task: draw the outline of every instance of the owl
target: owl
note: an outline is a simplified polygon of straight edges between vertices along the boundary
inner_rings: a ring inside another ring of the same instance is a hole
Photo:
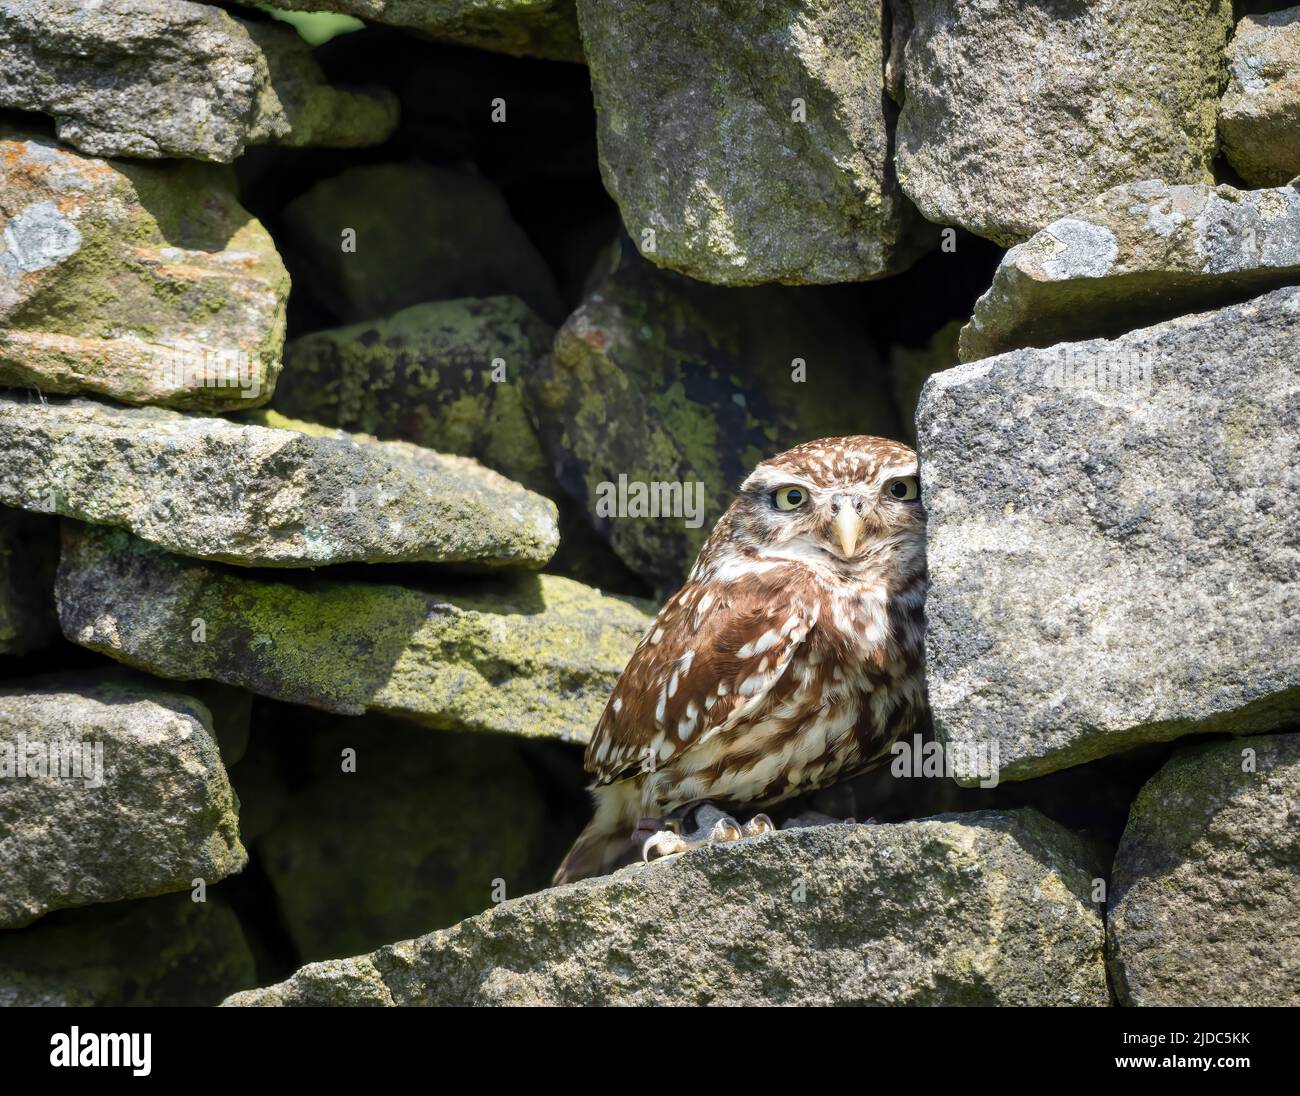
[[[666,602],[625,668],[604,709],[584,758],[593,777],[594,816],[555,874],[556,884],[607,872],[628,852],[644,820],[662,819],[695,803],[767,806],[854,775],[886,757],[894,740],[911,733],[924,718],[923,611],[926,590],[925,525],[916,454],[904,444],[861,434],[808,442],[757,464],[708,538],[682,588]],[[739,838],[745,830],[723,815],[712,831],[713,839]],[[674,840],[661,833],[650,838],[664,852],[674,851]],[[750,832],[771,825],[760,815]]]

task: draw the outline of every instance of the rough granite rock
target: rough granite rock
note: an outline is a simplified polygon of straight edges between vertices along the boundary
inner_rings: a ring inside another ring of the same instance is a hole
[[[279,985],[233,995],[226,1005],[483,1005],[487,1004],[632,1005],[941,1005],[1107,1005],[1102,921],[1089,896],[1095,871],[1080,840],[1032,810],[951,815],[894,825],[832,826],[784,831],[729,845],[718,845],[498,905],[452,928],[350,959],[308,965]]]
[[[374,717],[300,717],[277,729],[282,743],[300,759],[294,775],[304,785],[280,807],[278,819],[258,841],[253,852],[274,888],[279,914],[303,961],[351,955],[450,925],[485,908],[498,884],[512,897],[543,887],[565,850],[549,840],[548,809],[516,739],[498,735],[431,733],[425,728]],[[355,769],[343,771],[343,750],[355,750]]]
[[[57,521],[0,506],[0,655],[21,655],[41,647],[59,634],[52,593],[58,550]]]
[[[611,597],[560,576],[516,574],[438,588],[312,578],[275,580],[168,554],[119,530],[68,524],[55,591],[65,637],[162,677],[214,679],[272,698],[344,714],[378,711],[447,729],[470,729],[585,742],[624,664],[651,621],[651,606],[634,599]]]
[[[212,733],[210,712],[197,700],[111,670],[107,673],[53,675],[0,685],[0,834],[0,928],[19,928],[56,909],[188,890],[197,877],[211,884],[243,869],[248,859],[239,837],[237,806]]]
[[[939,736],[954,748],[959,782],[974,783],[973,750],[996,746],[1004,780],[1031,777],[1146,743],[1197,733],[1271,731],[1300,715],[1300,563],[1295,542],[1300,514],[1300,288],[1288,288],[1216,311],[1184,317],[1119,337],[1009,353],[937,374],[925,386],[918,415],[931,585],[927,603],[928,691]]]
[[[653,267],[624,239],[578,309],[558,332],[552,358],[528,375],[526,393],[560,483],[630,568],[666,591],[677,586],[741,480],[758,461],[809,438],[849,433],[895,434],[897,420],[877,353],[862,327],[860,301],[826,289],[719,289]],[[629,483],[667,483],[702,487],[702,514],[655,517],[600,513],[602,498],[610,498],[623,475]]]
[[[885,95],[881,0],[850,4],[797,0],[773,0],[760,4],[700,4],[679,0],[579,0],[578,12],[595,95],[601,170],[606,187],[620,207],[626,228],[648,260],[703,281],[727,285],[834,283],[880,277],[904,268],[920,252],[911,230],[916,216],[898,189],[891,160],[893,108]]]
[[[93,156],[126,156],[152,159],[173,157],[233,162],[250,143],[351,147],[382,143],[396,129],[398,108],[395,96],[383,89],[341,90],[328,86],[307,45],[289,28],[274,22],[244,22],[211,5],[182,0],[113,0],[108,4],[73,0],[6,0],[0,8],[0,107],[52,115],[60,139]]]
[[[901,186],[928,220],[963,227],[1006,246],[1018,243],[1107,189],[1137,179],[1159,178],[1169,183],[1211,183],[1215,142],[1215,112],[1221,87],[1222,51],[1232,22],[1231,5],[1217,0],[1092,0],[1071,4],[1015,4],[973,0],[911,0],[914,26],[905,48],[905,100],[898,123],[896,165]]]
[[[1256,187],[1281,186],[1300,175],[1300,6],[1280,11],[1248,15],[1238,23],[1227,51],[1229,81],[1219,109],[1218,130],[1225,156],[1245,181]]]
[[[193,416],[157,408],[120,408],[87,400],[55,398],[45,402],[0,394],[0,503],[124,528],[175,552],[247,566],[306,567],[354,561],[377,562],[424,561],[541,567],[553,554],[557,541],[554,504],[469,460],[398,442],[385,442],[317,427],[313,433]],[[266,414],[262,421],[311,428]]]
[[[149,403],[208,410],[255,406],[267,400],[280,368],[289,280],[269,233],[236,200],[233,174],[215,165],[185,164],[147,165],[97,160],[60,147],[48,139],[0,131],[0,385],[38,388],[46,392],[100,394],[126,403]]]
[[[1296,931],[1296,911],[1300,906],[1300,733],[1184,746],[1145,786],[1134,804],[1113,867],[1108,922],[1108,953],[1119,1003],[1141,1006],[1300,1006],[1300,946]]]
[[[386,438],[396,438],[475,459],[531,489],[548,494],[555,481],[524,404],[522,381],[551,346],[555,332],[515,297],[442,301],[417,305],[385,319],[307,334],[289,343],[285,352],[286,368],[277,387],[273,407],[293,417]]]
[[[573,0],[276,0],[275,7],[291,10],[344,13],[370,21],[419,32],[435,39],[513,55],[581,63],[583,54]],[[242,4],[252,0],[236,0]]]
[[[1282,285],[1300,283],[1300,191],[1286,188],[1242,192],[1228,186],[1172,186],[1156,180],[1115,187],[1073,214],[1058,220],[1007,253],[959,339],[961,360],[969,361],[1028,346],[1042,347],[1083,338],[1111,336],[1178,315],[1238,301]]]
[[[294,279],[336,323],[348,324],[375,319],[426,301],[501,295],[517,295],[547,322],[558,322],[565,312],[552,276],[536,249],[512,218],[503,197],[492,183],[468,172],[414,163],[357,166],[322,181],[287,205],[283,213]]]
[[[210,889],[206,902],[196,903],[188,892],[130,902],[59,911],[23,931],[0,932],[0,1007],[104,1006],[213,1006],[235,991],[257,984],[255,960],[236,915]]]

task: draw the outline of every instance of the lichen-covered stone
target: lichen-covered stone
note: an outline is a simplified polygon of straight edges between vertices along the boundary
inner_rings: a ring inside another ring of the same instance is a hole
[[[163,677],[215,679],[272,698],[348,715],[374,710],[443,728],[481,730],[585,742],[625,662],[651,621],[650,606],[632,599],[611,597],[559,576],[518,574],[440,589],[316,578],[271,580],[172,555],[115,529],[68,525],[55,590],[66,638]]]
[[[959,782],[973,783],[979,775],[968,761],[984,746],[996,747],[1003,779],[1023,779],[1126,749],[1195,733],[1274,730],[1300,715],[1300,563],[1294,539],[1300,524],[1300,288],[1289,288],[1220,310],[1183,317],[1119,337],[1017,351],[958,367],[931,378],[922,394],[918,428],[928,528],[927,678],[937,731],[953,750]]]
[[[469,459],[317,427],[292,423],[280,416],[260,415],[273,426],[249,425],[155,408],[119,408],[87,400],[55,398],[39,402],[16,395],[0,395],[0,503],[125,528],[176,552],[247,566],[305,567],[344,562],[432,561],[539,567],[549,559],[557,543],[555,505]]]
[[[278,383],[273,407],[290,416],[385,438],[397,438],[449,453],[470,456],[532,489],[546,493],[555,486],[550,467],[523,403],[523,379],[550,348],[554,332],[516,297],[438,301],[414,306],[385,319],[311,333],[290,342],[285,351],[286,369]]]
[[[527,396],[560,482],[632,570],[665,590],[678,584],[741,480],[758,461],[809,438],[850,433],[892,435],[897,425],[886,377],[862,326],[857,302],[823,289],[718,289],[651,267],[625,239],[611,254],[612,264],[557,334],[552,357],[527,377]],[[602,484],[618,485],[621,475],[630,483],[667,483],[703,487],[701,513],[653,518],[601,514]]]
[[[121,401],[213,410],[255,406],[268,399],[280,367],[289,279],[268,232],[236,200],[234,178],[227,169],[199,164],[142,165],[94,159],[60,147],[48,139],[0,131],[0,384],[60,393],[95,393]]]
[[[1296,930],[1296,912],[1300,907],[1300,733],[1183,746],[1143,789],[1134,804],[1114,863],[1108,919],[1108,948],[1113,979],[1120,1004],[1140,1006],[1300,1006],[1300,942]]]
[[[898,123],[896,164],[901,187],[930,221],[958,225],[1010,247],[1109,188],[1138,179],[1157,178],[1169,183],[1211,183],[1215,142],[1215,111],[1221,87],[1222,52],[1232,21],[1231,5],[1217,0],[1095,0],[1073,5],[991,3],[986,0],[910,0],[915,23],[905,47],[905,100]]]
[[[310,964],[279,985],[231,996],[226,1005],[422,1005],[519,1004],[680,1006],[714,1004],[1107,1005],[1101,916],[1090,900],[1095,867],[1077,837],[1033,811],[955,815],[893,825],[834,826],[784,831],[729,845],[718,845],[498,905],[450,929],[350,959]]]
[[[20,655],[43,646],[59,634],[52,593],[52,589],[58,553],[57,523],[49,519],[0,506],[0,655]]]
[[[210,712],[197,700],[126,675],[100,672],[93,675],[56,675],[0,685],[0,928],[22,927],[52,910],[189,889],[196,878],[211,884],[243,869],[248,859],[238,834],[237,806],[212,731]]]
[[[564,312],[552,275],[526,235],[514,221],[501,194],[491,182],[469,172],[414,163],[355,166],[318,183],[287,206],[282,216],[292,248],[288,252],[295,281],[334,322],[347,324],[379,318],[414,305],[438,300],[505,295],[518,296],[546,321],[557,322]]]
[[[353,15],[365,20],[419,32],[435,39],[513,55],[581,63],[583,54],[573,0],[275,0],[278,8],[316,12],[328,11]]]
[[[625,226],[648,260],[703,281],[729,285],[831,283],[879,277],[899,270],[919,254],[910,230],[915,215],[897,187],[891,160],[892,106],[885,95],[881,0],[850,4],[794,0],[724,6],[667,0],[579,0],[578,10],[596,103],[601,169],[606,187],[621,208]]]
[[[1225,156],[1245,181],[1255,187],[1282,186],[1300,175],[1300,6],[1286,10],[1246,15],[1237,25],[1227,51],[1229,81],[1219,109],[1218,130]]]
[[[350,955],[449,925],[486,908],[501,892],[514,897],[545,886],[564,849],[548,839],[547,809],[517,741],[503,736],[429,732],[422,728],[370,717],[331,719],[326,727],[304,719],[279,729],[301,761],[293,775],[303,786],[279,807],[278,819],[256,844],[255,856],[271,882],[283,922],[304,961]]]
[[[896,346],[890,350],[890,372],[904,438],[914,445],[916,440],[915,415],[920,395],[925,382],[931,375],[958,364],[958,339],[961,326],[960,321],[953,321],[937,331],[927,346],[919,348]]]
[[[1077,339],[1113,335],[1178,315],[1240,300],[1278,286],[1300,282],[1300,191],[1288,188],[1249,191],[1199,185],[1172,186],[1153,180],[1116,187],[1072,214],[1058,220],[1007,253],[959,340],[962,361],[970,361],[1026,346],[1042,347]]]
[[[21,931],[0,932],[0,1007],[105,1006],[212,1006],[233,992],[257,984],[255,960],[236,914],[210,890],[205,902],[194,902],[189,892],[131,902],[60,911]]]
[[[397,126],[397,101],[388,91],[373,89],[340,90],[327,85],[307,46],[291,29],[273,22],[244,22],[216,7],[187,0],[118,0],[90,5],[83,0],[7,0],[0,10],[0,107],[52,115],[60,139],[94,156],[177,157],[232,162],[250,144],[322,145],[348,147],[382,143]]]

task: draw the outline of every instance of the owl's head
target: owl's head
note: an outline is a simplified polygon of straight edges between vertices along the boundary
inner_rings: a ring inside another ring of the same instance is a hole
[[[921,503],[916,452],[902,444],[873,436],[858,435],[810,441],[760,463],[743,483],[735,507],[739,526],[760,553],[817,562],[853,563],[895,554],[900,549],[909,556],[923,549],[926,514]]]

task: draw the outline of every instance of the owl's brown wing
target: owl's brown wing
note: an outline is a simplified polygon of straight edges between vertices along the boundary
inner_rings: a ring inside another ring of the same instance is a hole
[[[665,605],[636,649],[608,701],[586,752],[585,766],[601,785],[625,779],[640,769],[659,768],[712,733],[739,721],[760,708],[817,619],[815,609],[796,586],[769,579],[745,578],[729,583],[691,582]]]

